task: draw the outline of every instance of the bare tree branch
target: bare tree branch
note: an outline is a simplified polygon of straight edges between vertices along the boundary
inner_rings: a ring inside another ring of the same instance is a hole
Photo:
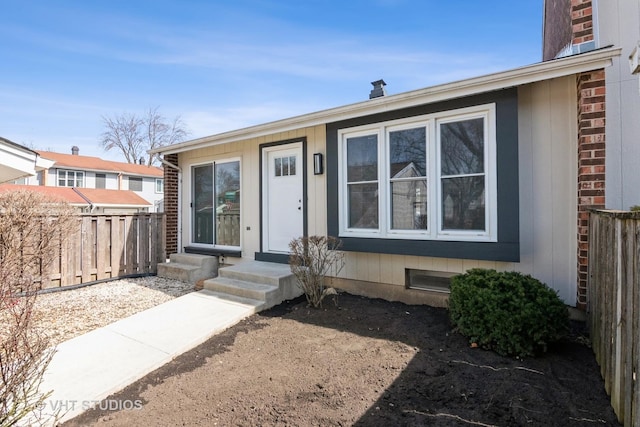
[[[46,332],[34,326],[33,321],[35,303],[39,287],[38,280],[42,281],[49,266],[53,261],[76,219],[73,208],[64,203],[60,203],[40,193],[23,190],[2,192],[0,196],[0,426],[24,425],[41,425],[49,421],[48,416],[56,417],[56,413],[43,412],[45,401],[51,392],[40,390],[44,373],[53,355]]]
[[[159,107],[148,108],[144,116],[140,117],[131,113],[125,113],[114,117],[102,116],[105,128],[100,141],[101,146],[107,151],[115,149],[121,152],[128,163],[137,163],[142,159],[147,159],[143,162],[149,166],[153,164],[155,159],[147,151],[159,147],[179,142],[185,139],[190,133],[180,116],[176,116],[173,120],[169,121],[159,112]]]

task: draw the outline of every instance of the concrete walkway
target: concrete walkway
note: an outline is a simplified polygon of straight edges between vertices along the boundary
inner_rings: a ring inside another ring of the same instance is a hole
[[[53,390],[53,394],[46,399],[44,413],[53,413],[58,409],[62,415],[61,421],[68,420],[97,404],[102,400],[165,364],[177,356],[191,349],[244,318],[259,311],[263,302],[236,298],[232,301],[221,294],[206,290],[188,294],[62,343],[58,347],[45,375],[41,390]],[[115,408],[132,409],[136,402],[107,402]]]

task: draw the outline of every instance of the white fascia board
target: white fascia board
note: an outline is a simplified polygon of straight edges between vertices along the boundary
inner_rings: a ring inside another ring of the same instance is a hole
[[[55,161],[45,158],[44,158],[37,154],[37,158],[35,163],[35,167],[36,171],[47,170],[53,167],[55,163]]]
[[[6,182],[28,176],[33,176],[36,172],[35,166],[38,155],[33,151],[8,144],[0,144],[0,182]]]
[[[374,114],[478,94],[590,71],[611,66],[613,58],[620,55],[621,49],[611,47],[590,52],[539,63],[505,71],[416,90],[395,95],[389,95],[357,103],[240,129],[150,150],[150,154],[166,155],[263,136],[273,133],[283,132],[313,126]]]

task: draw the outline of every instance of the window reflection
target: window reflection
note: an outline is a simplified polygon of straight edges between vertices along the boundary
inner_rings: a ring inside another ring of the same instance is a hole
[[[378,158],[377,135],[367,135],[369,136],[356,137],[347,139],[347,179],[349,182],[368,181],[377,180],[378,174]]]
[[[442,175],[463,175],[484,172],[484,121],[481,117],[476,119],[440,124],[441,159]]]
[[[230,246],[240,246],[240,165],[238,160],[234,162],[222,163],[217,163],[215,167],[216,177],[215,175],[217,205],[216,210],[216,244]]]
[[[442,230],[486,230],[485,215],[484,140],[484,119],[480,118],[440,124],[442,199]]]
[[[426,128],[424,126],[417,128],[389,132],[389,164],[391,187],[391,228],[402,230],[426,230],[428,226],[427,205],[426,154]]]

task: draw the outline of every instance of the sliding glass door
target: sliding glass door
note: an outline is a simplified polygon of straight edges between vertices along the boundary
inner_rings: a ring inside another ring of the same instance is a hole
[[[192,243],[207,245],[236,247],[240,246],[240,160],[217,161],[209,164],[192,167],[193,188],[192,201]]]

